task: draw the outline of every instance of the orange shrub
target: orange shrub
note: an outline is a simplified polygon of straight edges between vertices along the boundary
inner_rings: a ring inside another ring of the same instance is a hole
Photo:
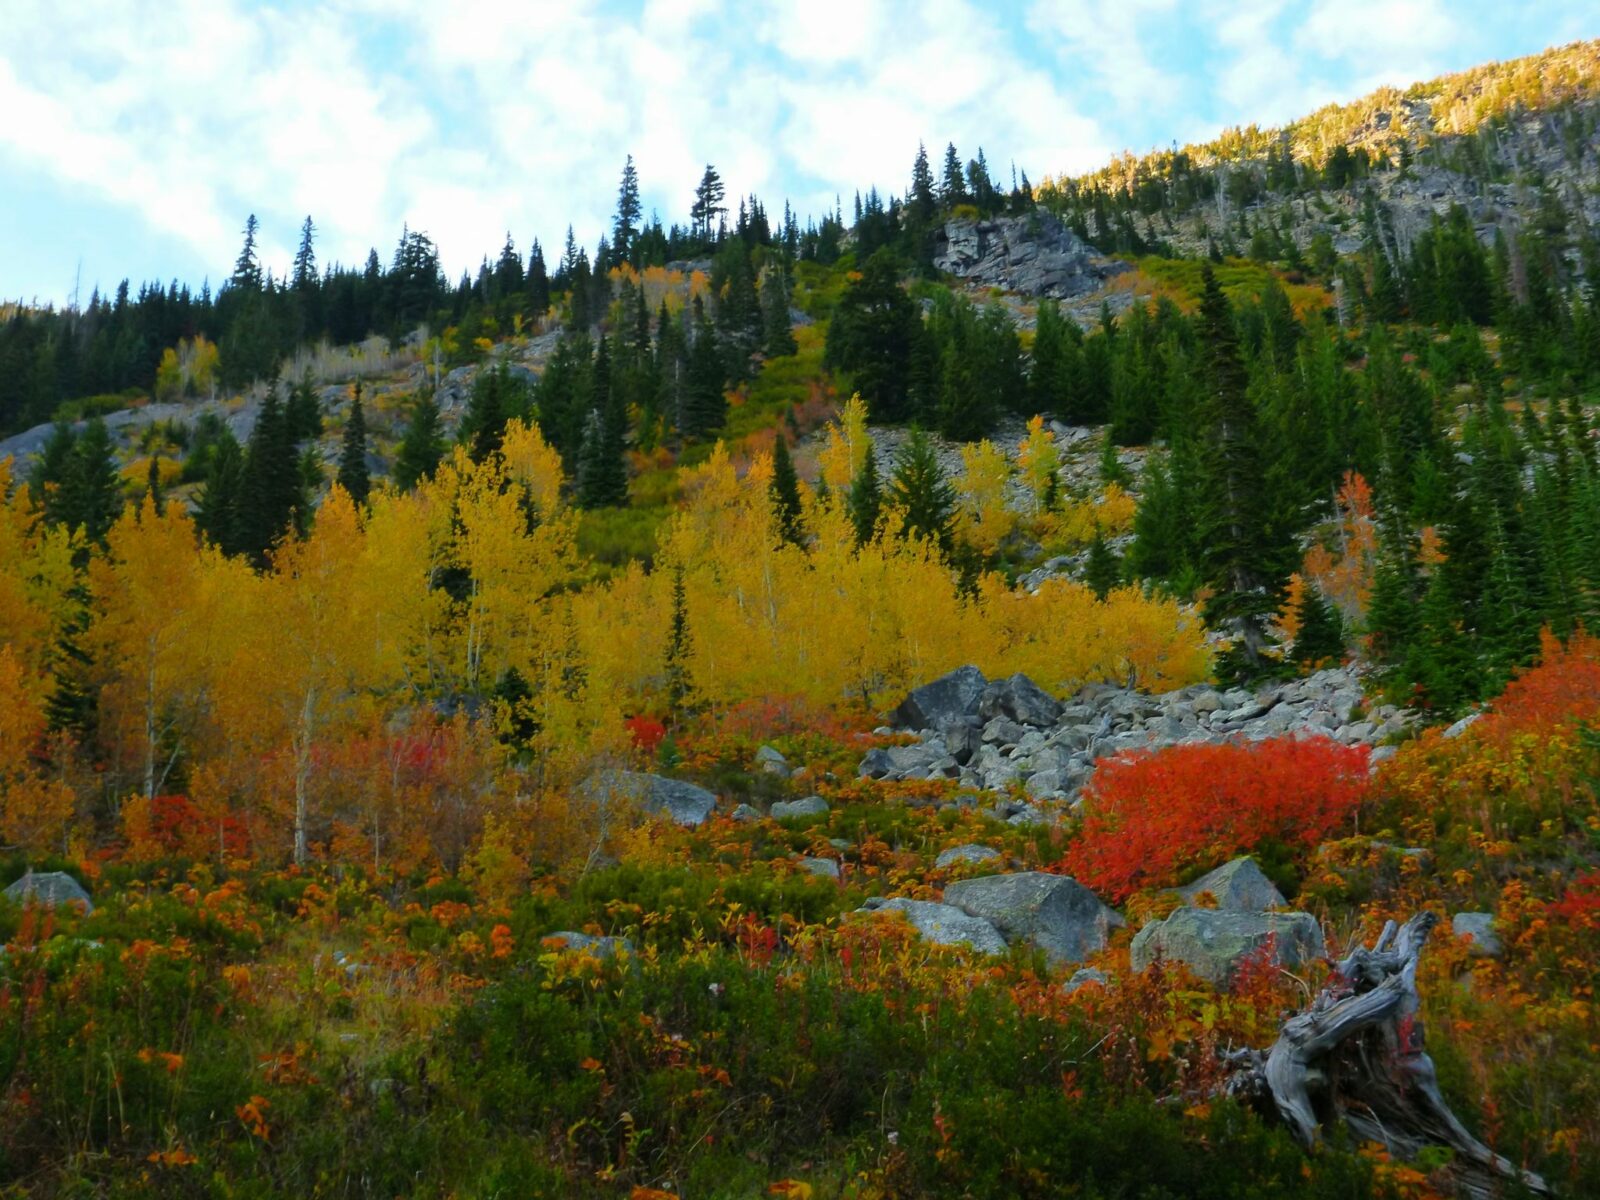
[[[1329,837],[1355,812],[1367,789],[1368,748],[1347,747],[1325,738],[1277,738],[1254,743],[1179,746],[1124,755],[1100,764],[1085,793],[1085,815],[1080,835],[1070,846],[1059,867],[1116,902],[1138,889],[1176,884],[1186,868],[1208,867],[1272,841],[1306,849]]]

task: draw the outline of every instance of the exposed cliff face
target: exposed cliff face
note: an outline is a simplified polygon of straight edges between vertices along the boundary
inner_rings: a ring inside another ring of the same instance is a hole
[[[1115,261],[1102,256],[1053,215],[1042,209],[1025,216],[999,216],[987,219],[961,218],[949,220],[935,238],[934,267],[976,285],[996,287],[1030,296],[1066,299],[1093,292],[1121,268]]]

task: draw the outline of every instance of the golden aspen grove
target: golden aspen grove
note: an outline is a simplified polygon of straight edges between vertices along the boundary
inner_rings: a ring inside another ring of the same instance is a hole
[[[131,248],[204,263],[233,175],[191,172],[141,141],[148,125],[219,165],[237,139],[278,182],[221,282],[98,286],[0,307],[0,1197],[564,1197],[637,1199],[1515,1200],[1600,1194],[1600,49],[1586,41],[1374,93],[1287,124],[1068,171],[1111,103],[1075,126],[1043,69],[1016,59],[1006,88],[984,86],[960,45],[1082,47],[1048,10],[962,25],[962,1],[860,35],[893,63],[869,80],[848,53],[810,63],[869,138],[897,112],[1025,134],[997,117],[1018,87],[1051,116],[1036,173],[928,145],[850,199],[814,165],[862,161],[818,116],[808,154],[753,155],[802,104],[724,53],[685,69],[711,18],[676,11],[670,52],[660,15],[507,14],[419,32],[401,10],[280,22],[224,5],[155,39],[167,82],[178,110],[126,74],[133,50],[66,11],[74,57],[109,73],[89,112],[36,70],[58,39],[26,2],[0,58],[22,136],[15,198],[37,246],[0,227],[0,286],[22,288],[44,254],[70,263],[102,214],[29,163],[68,146],[75,188],[118,166],[111,213],[162,211]],[[1332,94],[1366,78],[1317,18],[1283,10],[1257,32],[1316,49],[1305,94]],[[627,81],[533,52],[538,37],[635,46]],[[504,246],[455,278],[467,232],[561,219],[563,241]],[[299,108],[307,52],[329,63],[381,36],[385,62],[329,68],[328,111]],[[973,86],[948,112],[905,87],[908,62]],[[1237,31],[1164,9],[1176,41],[1232,54]],[[725,79],[740,112],[682,116],[686,79]],[[618,183],[580,179],[646,103]],[[354,240],[386,213],[402,231],[389,257]],[[448,151],[418,134],[450,96]],[[219,124],[186,116],[196,70]]]

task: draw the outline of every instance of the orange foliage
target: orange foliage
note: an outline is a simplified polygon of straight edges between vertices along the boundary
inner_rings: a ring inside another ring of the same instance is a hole
[[[1368,751],[1366,747],[1346,747],[1325,738],[1277,738],[1254,743],[1177,746],[1120,756],[1100,764],[1086,792],[1082,835],[1070,846],[1060,867],[1117,902],[1138,889],[1176,884],[1186,869],[1208,867],[1271,840],[1306,849],[1325,839],[1353,814],[1366,792]]]
[[[1313,545],[1304,558],[1302,573],[1306,580],[1315,582],[1348,622],[1359,622],[1365,613],[1373,584],[1378,550],[1375,514],[1370,486],[1360,474],[1347,472],[1336,497],[1339,518],[1336,551],[1320,543]]]

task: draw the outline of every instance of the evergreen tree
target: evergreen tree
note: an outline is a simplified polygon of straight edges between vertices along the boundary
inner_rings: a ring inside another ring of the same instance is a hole
[[[1205,606],[1207,620],[1219,628],[1230,628],[1236,635],[1235,651],[1243,670],[1256,670],[1265,641],[1265,621],[1274,608],[1274,593],[1282,577],[1284,549],[1269,496],[1264,492],[1255,409],[1247,393],[1245,369],[1230,307],[1208,263],[1201,268],[1204,289],[1196,331],[1201,355],[1199,376],[1203,391],[1198,414],[1204,449],[1194,516],[1201,531],[1201,567],[1213,590]]]
[[[251,291],[260,290],[262,283],[262,274],[256,247],[256,242],[259,225],[256,215],[252,213],[248,217],[244,232],[244,242],[229,282],[233,287]]]
[[[701,241],[708,243],[714,240],[717,230],[717,219],[727,212],[723,204],[725,188],[720,176],[711,164],[707,164],[702,178],[695,191],[695,198],[690,211],[692,234],[698,236]]]
[[[536,239],[533,244],[525,277],[525,288],[527,293],[529,315],[536,320],[542,318],[550,307],[550,285],[546,265],[540,244]]]
[[[1304,587],[1297,610],[1299,626],[1293,645],[1293,660],[1305,667],[1312,667],[1331,659],[1336,663],[1344,658],[1345,642],[1343,624],[1337,609],[1328,602],[1317,585],[1308,581]]]
[[[159,452],[151,454],[147,470],[146,493],[156,515],[160,516],[164,514],[165,500],[161,482],[160,461]]]
[[[425,479],[430,478],[442,459],[445,451],[445,441],[441,427],[440,411],[432,393],[428,392],[417,398],[397,452],[393,472],[394,483],[401,491],[408,491]]]
[[[472,460],[479,463],[499,451],[503,441],[506,424],[515,414],[512,410],[511,382],[507,366],[504,362],[492,368],[482,370],[477,374],[459,430],[459,440],[468,447]]]
[[[912,220],[919,226],[931,223],[936,213],[937,202],[933,177],[925,145],[919,141],[918,152],[913,167],[911,185],[908,194],[909,209]]]
[[[1122,566],[1120,559],[1107,543],[1101,531],[1097,527],[1088,555],[1085,567],[1084,581],[1102,600],[1114,588],[1121,584]]]
[[[319,284],[314,246],[315,228],[311,217],[307,214],[302,225],[299,245],[293,261],[291,285],[298,293],[314,290]]]
[[[284,415],[289,437],[296,443],[319,437],[325,428],[320,399],[308,375],[290,390],[284,410]]]
[[[244,461],[239,445],[231,436],[218,442],[209,460],[206,477],[197,500],[196,526],[211,542],[226,554],[233,555],[241,552],[239,536],[240,508]]]
[[[75,439],[59,492],[58,519],[70,528],[82,529],[85,544],[102,544],[122,507],[121,482],[109,433],[103,420],[96,418],[87,423],[82,433]]]
[[[769,486],[769,494],[775,517],[778,535],[781,542],[797,546],[804,545],[804,536],[801,524],[802,509],[797,476],[784,434],[780,431],[775,441],[773,456],[773,474]]]
[[[869,445],[861,470],[857,472],[846,497],[846,507],[854,530],[857,546],[862,545],[872,540],[877,534],[882,508],[882,493],[875,452]]]
[[[868,406],[874,421],[892,423],[906,420],[910,415],[908,376],[913,346],[922,323],[915,305],[900,285],[898,263],[887,249],[879,249],[863,265],[860,278],[847,285],[826,333],[825,364],[831,369],[848,373],[855,389]]]
[[[276,388],[271,388],[263,402],[246,451],[239,484],[234,535],[236,549],[259,567],[266,566],[271,549],[294,529],[307,508],[302,467]]]
[[[781,267],[773,267],[764,274],[761,287],[761,303],[763,312],[764,340],[763,349],[767,359],[795,354],[798,348],[792,330],[789,307],[790,301],[787,279]]]
[[[361,387],[359,381],[355,386],[349,415],[344,431],[337,481],[357,505],[365,505],[372,487],[367,462],[366,427],[361,397]]]
[[[611,252],[616,262],[634,262],[637,266],[637,257],[635,244],[642,213],[637,172],[631,154],[626,159],[620,185],[611,241]]]
[[[94,661],[83,644],[91,624],[91,604],[89,591],[80,568],[71,587],[67,591],[57,627],[51,665],[51,689],[44,705],[48,728],[53,732],[69,733],[82,743],[93,731],[98,707],[98,695],[90,677]]]
[[[966,187],[965,176],[959,155],[951,142],[945,151],[940,192],[940,200],[947,208],[966,202],[969,198]]]
[[[698,297],[694,298],[693,305],[694,319],[693,323],[694,335],[688,353],[682,409],[678,424],[683,437],[693,440],[706,438],[720,430],[726,421],[727,411],[725,368],[713,328]]]
[[[577,478],[576,482],[579,504],[587,509],[626,504],[627,500],[627,482],[624,443],[621,425],[609,412],[596,408],[589,413],[579,454]]]
[[[674,718],[682,716],[691,693],[691,684],[689,668],[692,649],[688,620],[686,592],[683,567],[679,565],[674,570],[671,620],[664,664],[665,688],[669,711]]]
[[[904,514],[904,535],[927,538],[947,553],[952,540],[956,493],[940,466],[932,440],[921,430],[913,429],[896,456],[890,497]]]

